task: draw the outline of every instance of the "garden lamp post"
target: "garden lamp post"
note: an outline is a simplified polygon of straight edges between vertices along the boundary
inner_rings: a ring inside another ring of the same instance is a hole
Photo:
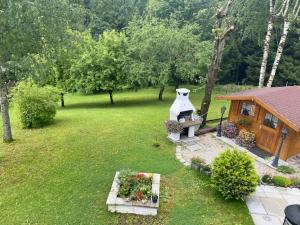
[[[226,110],[226,108],[227,107],[223,106],[221,108],[221,115],[220,122],[217,128],[217,136],[220,137],[221,137],[221,131],[222,127],[221,129],[222,125],[223,117]]]
[[[284,140],[285,140],[288,134],[288,130],[287,128],[283,128],[281,131],[281,142],[278,149],[277,153],[272,163],[272,166],[277,168],[278,166],[279,159],[283,144]]]

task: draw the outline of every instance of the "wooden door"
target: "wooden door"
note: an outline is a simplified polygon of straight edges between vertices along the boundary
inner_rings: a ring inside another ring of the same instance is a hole
[[[260,110],[257,122],[258,122],[258,128],[256,134],[256,145],[260,148],[272,154],[275,154],[279,135],[280,127],[282,127],[282,123],[277,119],[277,123],[276,127],[273,128],[264,124],[264,121],[266,114],[272,115],[269,112],[263,109],[264,110]]]
[[[261,124],[259,128],[259,131],[256,139],[257,143],[256,143],[258,147],[272,154],[276,153],[275,152],[275,148],[277,140],[277,130],[275,129],[270,128],[262,124]]]

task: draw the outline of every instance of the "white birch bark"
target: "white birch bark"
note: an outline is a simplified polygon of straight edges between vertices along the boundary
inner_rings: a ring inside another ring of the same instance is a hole
[[[271,87],[279,64],[282,54],[286,42],[288,31],[289,31],[290,23],[286,18],[284,21],[284,23],[283,30],[277,50],[274,62],[272,68],[267,85],[267,87]]]
[[[267,33],[265,37],[264,43],[263,56],[260,71],[259,83],[258,87],[262,88],[264,85],[266,71],[267,61],[268,61],[270,42],[273,28],[274,20],[274,15],[273,0],[270,0],[269,3],[269,18],[268,22]]]

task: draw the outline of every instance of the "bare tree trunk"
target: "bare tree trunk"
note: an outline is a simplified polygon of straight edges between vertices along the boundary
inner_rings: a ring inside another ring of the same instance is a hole
[[[5,142],[9,142],[13,141],[11,127],[10,122],[9,109],[9,105],[7,96],[7,92],[2,90],[1,89],[0,102],[1,110],[3,125],[3,141]]]
[[[215,40],[213,56],[213,60],[209,66],[208,71],[207,80],[205,88],[205,92],[201,105],[200,114],[203,118],[202,128],[204,125],[205,127],[208,112],[210,105],[213,88],[217,80],[219,70],[219,66],[220,66],[223,53],[225,45],[225,36],[224,38]]]
[[[59,94],[61,95],[61,107],[65,107],[64,97],[64,93]]]
[[[111,90],[108,91],[110,98],[110,103],[113,104],[114,104],[113,97],[113,91]]]
[[[160,89],[158,98],[160,102],[161,101],[163,100],[163,94],[165,86],[161,86]]]
[[[177,66],[175,62],[172,62],[170,66],[170,71],[171,77],[174,83],[175,92],[179,87],[180,81],[180,80],[177,76]]]
[[[273,29],[274,19],[275,14],[274,16],[273,0],[269,0],[269,18],[268,22],[267,33],[265,37],[264,43],[263,56],[260,71],[259,86],[261,89],[264,85],[266,70],[267,63],[269,54],[269,49],[272,32]]]
[[[218,69],[214,68],[213,65],[210,65],[208,71],[207,82],[205,88],[205,92],[204,96],[202,100],[201,106],[200,115],[202,115],[203,119],[202,127],[205,126],[207,118],[207,114],[210,106],[212,93],[213,88],[217,79],[216,78],[218,71]]]
[[[277,69],[281,58],[284,46],[286,42],[288,31],[289,31],[290,23],[287,18],[286,20],[285,18],[284,22],[283,31],[280,40],[277,50],[274,62],[272,68],[271,72],[267,85],[267,87],[271,87],[275,76],[276,74]]]
[[[211,99],[213,88],[218,78],[218,74],[222,58],[225,45],[225,40],[229,33],[233,31],[234,27],[232,25],[231,27],[227,27],[224,32],[220,33],[219,32],[215,32],[215,36],[214,45],[211,62],[208,69],[207,80],[205,88],[205,92],[201,105],[200,114],[203,118],[203,122],[201,126],[201,127],[205,126],[208,112],[211,101]],[[216,17],[215,27],[217,30],[221,30],[223,22],[226,18],[233,2],[233,0],[228,0],[226,4],[221,10],[218,10]]]

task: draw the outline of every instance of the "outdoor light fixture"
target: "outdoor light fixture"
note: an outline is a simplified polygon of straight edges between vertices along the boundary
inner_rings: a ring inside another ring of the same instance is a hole
[[[283,143],[286,138],[288,134],[288,130],[287,128],[283,128],[281,131],[281,142],[276,155],[272,163],[272,166],[277,168],[278,167],[278,163],[280,155],[282,149]]]
[[[221,129],[222,125],[223,117],[226,110],[226,108],[227,107],[223,106],[221,108],[221,115],[220,122],[217,128],[217,136],[220,137],[221,137],[221,131],[222,127]]]

